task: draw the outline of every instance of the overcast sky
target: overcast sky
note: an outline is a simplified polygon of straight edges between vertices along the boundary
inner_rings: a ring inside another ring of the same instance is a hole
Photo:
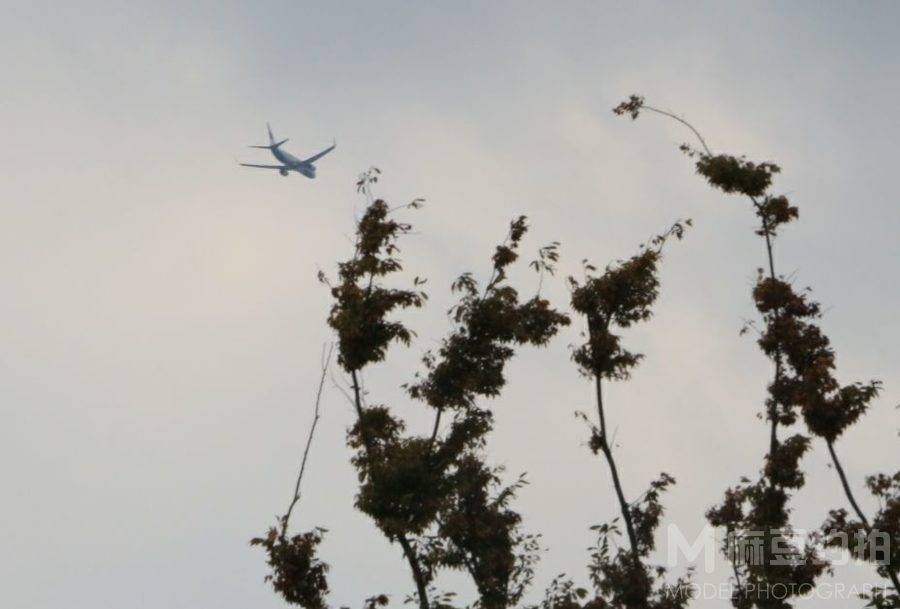
[[[741,475],[755,475],[766,448],[766,426],[757,419],[771,370],[751,338],[737,332],[754,313],[749,293],[764,256],[747,203],[709,190],[676,147],[690,135],[654,115],[631,124],[609,110],[634,91],[693,120],[713,148],[783,165],[776,185],[800,207],[801,219],[777,246],[778,266],[823,301],[843,381],[883,378],[886,392],[872,412],[838,444],[857,490],[866,474],[896,468],[900,346],[896,143],[900,136],[900,11],[894,3],[601,3],[13,2],[0,0],[0,207],[0,473],[4,486],[0,532],[0,605],[25,609],[276,608],[284,604],[265,584],[264,554],[246,545],[286,508],[309,417],[330,297],[314,277],[350,253],[353,220],[364,204],[352,187],[359,172],[374,164],[385,172],[377,192],[397,205],[422,195],[429,204],[409,217],[417,229],[403,244],[409,274],[430,277],[431,307],[406,317],[421,339],[365,375],[373,400],[390,403],[425,429],[421,408],[404,400],[397,386],[410,379],[422,354],[446,332],[450,280],[466,269],[483,278],[492,248],[514,215],[526,213],[534,226],[525,248],[562,241],[562,274],[576,272],[583,257],[605,265],[679,217],[693,217],[696,229],[666,253],[656,317],[625,340],[647,356],[631,382],[611,388],[608,406],[627,494],[635,498],[660,470],[676,476],[665,520],[693,533],[705,523],[702,515]],[[491,439],[491,460],[530,477],[518,505],[547,548],[535,590],[563,571],[585,583],[589,526],[617,515],[605,464],[585,447],[587,432],[572,412],[591,408],[591,389],[567,358],[580,328],[577,323],[544,350],[524,350],[509,368],[509,388],[494,404],[498,425]],[[332,604],[358,607],[365,596],[388,591],[397,607],[413,586],[399,554],[352,505],[356,482],[343,437],[353,415],[340,393],[329,386],[296,524],[330,529],[321,554],[331,564]],[[820,443],[805,460],[809,483],[796,499],[795,526],[814,527],[844,501]],[[337,150],[320,162],[316,181],[238,167],[243,162],[270,162],[266,152],[244,147],[264,142],[266,120],[300,157],[338,141]],[[872,579],[869,567],[842,569],[841,581]],[[560,306],[567,301],[562,280],[544,287]],[[536,278],[523,270],[514,279],[528,292]],[[726,581],[725,570],[700,581]]]

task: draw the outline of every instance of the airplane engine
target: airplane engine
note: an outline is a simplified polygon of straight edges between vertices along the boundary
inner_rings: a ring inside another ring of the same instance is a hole
[[[279,170],[279,173],[283,176],[288,176],[288,170],[283,168]]]

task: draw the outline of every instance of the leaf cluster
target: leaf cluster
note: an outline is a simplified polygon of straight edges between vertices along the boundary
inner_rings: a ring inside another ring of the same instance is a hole
[[[640,499],[629,506],[630,517],[634,525],[638,546],[636,554],[618,545],[614,539],[622,537],[617,518],[608,523],[591,527],[597,533],[597,541],[591,551],[591,561],[588,567],[590,578],[595,591],[595,597],[586,607],[621,609],[651,608],[656,609],[676,609],[686,606],[691,597],[690,582],[691,573],[670,583],[665,580],[667,569],[661,566],[650,567],[645,561],[656,545],[654,537],[664,512],[660,497],[676,480],[664,472],[658,479],[652,482],[649,489]]]
[[[820,315],[819,306],[804,295],[795,293],[791,285],[774,274],[773,241],[780,227],[798,218],[800,212],[783,196],[772,196],[768,192],[781,167],[771,162],[756,163],[741,156],[713,153],[694,127],[676,115],[649,107],[640,96],[632,96],[613,110],[618,114],[630,114],[633,119],[645,108],[673,118],[689,128],[702,144],[702,151],[683,144],[681,150],[694,159],[697,172],[713,187],[725,193],[745,195],[752,203],[761,227],[755,232],[765,239],[770,271],[767,277],[761,271],[752,296],[765,324],[758,344],[775,365],[775,376],[768,388],[766,410],[771,426],[770,448],[758,481],[742,480],[741,484],[727,490],[723,502],[707,511],[707,519],[715,526],[725,527],[730,534],[722,548],[732,559],[735,548],[730,546],[732,537],[763,534],[762,555],[750,564],[733,562],[737,586],[733,603],[737,607],[786,608],[791,606],[789,597],[778,599],[758,592],[783,583],[789,593],[796,593],[823,573],[826,565],[817,555],[814,546],[802,548],[792,539],[789,502],[791,494],[803,486],[804,476],[799,464],[802,457],[809,449],[809,438],[798,434],[780,442],[777,436],[777,426],[794,424],[798,411],[802,413],[812,433],[832,439],[856,419],[877,391],[877,384],[848,386],[847,391],[839,387],[831,375],[834,357],[827,340],[814,322]]]
[[[273,572],[264,577],[288,603],[300,605],[306,609],[326,609],[325,597],[329,591],[326,575],[329,569],[328,565],[320,560],[317,555],[317,548],[323,537],[325,530],[320,528],[290,537],[280,534],[277,528],[271,527],[265,537],[252,539],[250,544],[263,547],[268,556],[268,564]]]
[[[358,223],[355,256],[339,265],[339,281],[334,285],[329,284],[334,301],[327,323],[337,332],[339,349],[338,361],[347,372],[356,371],[371,363],[382,361],[391,342],[411,343],[412,334],[401,322],[388,318],[393,311],[413,307],[421,307],[428,297],[422,290],[389,288],[381,283],[383,278],[402,269],[402,264],[398,257],[397,238],[410,231],[410,225],[392,219],[387,203],[379,199],[370,204]],[[323,273],[319,279],[328,284]]]
[[[880,391],[881,383],[876,380],[840,385],[834,376],[835,354],[828,338],[817,324],[821,314],[820,305],[803,293],[797,293],[791,284],[781,278],[766,277],[760,273],[753,295],[756,306],[766,325],[758,341],[761,348],[771,359],[779,358],[785,365],[782,373],[769,387],[771,411],[780,423],[787,425],[794,423],[797,411],[801,413],[810,432],[832,442],[859,419]]]
[[[874,516],[870,526],[866,523],[850,517],[845,509],[832,510],[822,528],[829,545],[840,547],[841,539],[837,534],[842,532],[850,543],[849,551],[856,559],[876,563],[879,574],[886,578],[891,573],[900,574],[900,470],[892,475],[880,473],[866,478],[867,489],[877,499],[879,507]]]
[[[521,516],[509,505],[523,481],[503,487],[498,470],[487,465],[484,459],[485,438],[494,424],[491,410],[478,406],[478,399],[498,396],[505,384],[504,368],[519,346],[543,346],[570,320],[538,295],[524,300],[508,281],[508,270],[519,258],[519,246],[529,227],[524,216],[512,220],[505,241],[496,247],[491,258],[491,277],[483,289],[471,273],[463,273],[451,286],[461,299],[449,312],[454,327],[436,351],[424,355],[425,370],[406,387],[408,394],[434,411],[436,419],[432,435],[409,434],[403,421],[386,405],[364,405],[357,394],[358,421],[348,430],[348,445],[356,452],[352,460],[361,481],[355,504],[392,540],[408,539],[407,558],[416,564],[427,586],[440,569],[461,569],[470,575],[478,590],[481,607],[502,608],[518,601],[533,576],[538,548],[537,538],[521,532]],[[383,358],[392,342],[409,343],[413,335],[403,324],[389,317],[392,312],[424,304],[425,295],[417,290],[396,290],[384,286],[387,277],[401,270],[397,239],[410,231],[410,225],[393,220],[390,209],[382,200],[372,202],[357,225],[357,246],[353,257],[339,266],[340,283],[332,288],[333,304],[328,323],[338,332],[339,361],[347,372],[354,373]],[[558,256],[555,243],[539,250],[538,271],[551,273]],[[445,411],[451,418],[448,431],[440,435],[440,420]],[[414,289],[425,282],[416,278]]]
[[[585,280],[569,279],[572,308],[586,319],[588,328],[585,342],[573,351],[573,359],[583,375],[595,379],[599,425],[591,424],[592,433],[589,445],[594,453],[602,452],[611,469],[630,548],[617,547],[612,549],[611,538],[621,536],[615,522],[594,527],[598,534],[597,546],[592,549],[589,571],[595,594],[583,607],[624,609],[653,608],[658,609],[683,607],[690,600],[689,576],[669,584],[665,580],[666,568],[648,566],[647,560],[655,545],[655,534],[664,511],[659,496],[676,481],[664,472],[639,500],[626,505],[608,435],[600,387],[603,379],[616,380],[625,379],[642,356],[626,350],[614,328],[627,328],[636,323],[649,319],[659,292],[658,266],[666,240],[671,237],[681,239],[691,221],[676,223],[664,233],[655,237],[637,254],[626,260],[610,265],[599,276],[592,265],[585,263]],[[572,607],[585,597],[563,580],[557,580],[548,591],[544,606]],[[588,422],[587,415],[579,414]]]
[[[483,292],[471,273],[463,273],[452,285],[453,291],[460,293],[460,302],[449,311],[455,326],[435,354],[429,352],[424,359],[426,372],[408,387],[409,395],[440,411],[445,409],[464,410],[471,409],[479,397],[496,397],[506,382],[502,371],[517,347],[526,345],[543,346],[563,327],[570,323],[568,316],[553,309],[547,300],[537,295],[522,302],[517,290],[506,282],[508,267],[518,260],[518,247],[528,228],[525,216],[521,216],[511,223],[506,241],[496,247],[492,260],[492,275]],[[558,260],[555,245],[540,249],[539,267],[552,269],[551,263]]]
[[[585,342],[574,350],[572,358],[585,376],[620,380],[629,378],[630,370],[638,364],[643,355],[631,352],[621,346],[620,336],[611,331],[611,327],[629,328],[632,324],[651,318],[651,308],[659,294],[658,265],[662,255],[662,248],[669,237],[682,238],[686,227],[691,226],[691,220],[677,222],[664,233],[651,239],[649,246],[643,247],[639,253],[626,260],[608,266],[602,274],[596,275],[594,266],[584,262],[585,278],[581,281],[569,276],[572,308],[587,319],[588,331]]]

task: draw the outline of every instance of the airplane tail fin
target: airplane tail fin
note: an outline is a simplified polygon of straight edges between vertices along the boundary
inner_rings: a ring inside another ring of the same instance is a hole
[[[279,147],[288,141],[288,138],[280,141],[276,142],[271,129],[269,123],[266,123],[270,145],[253,145],[248,147],[254,148],[267,149],[271,150]]]

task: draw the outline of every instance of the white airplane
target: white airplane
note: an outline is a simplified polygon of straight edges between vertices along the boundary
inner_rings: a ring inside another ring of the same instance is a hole
[[[269,125],[267,122],[267,128],[270,144],[266,146],[249,146],[253,148],[269,149],[281,165],[269,165],[240,163],[240,165],[247,167],[274,169],[278,170],[282,176],[287,176],[290,171],[295,171],[311,179],[316,178],[316,169],[314,165],[316,161],[335,149],[336,145],[335,142],[328,148],[306,159],[300,159],[279,148],[289,140],[287,139],[276,142]]]

